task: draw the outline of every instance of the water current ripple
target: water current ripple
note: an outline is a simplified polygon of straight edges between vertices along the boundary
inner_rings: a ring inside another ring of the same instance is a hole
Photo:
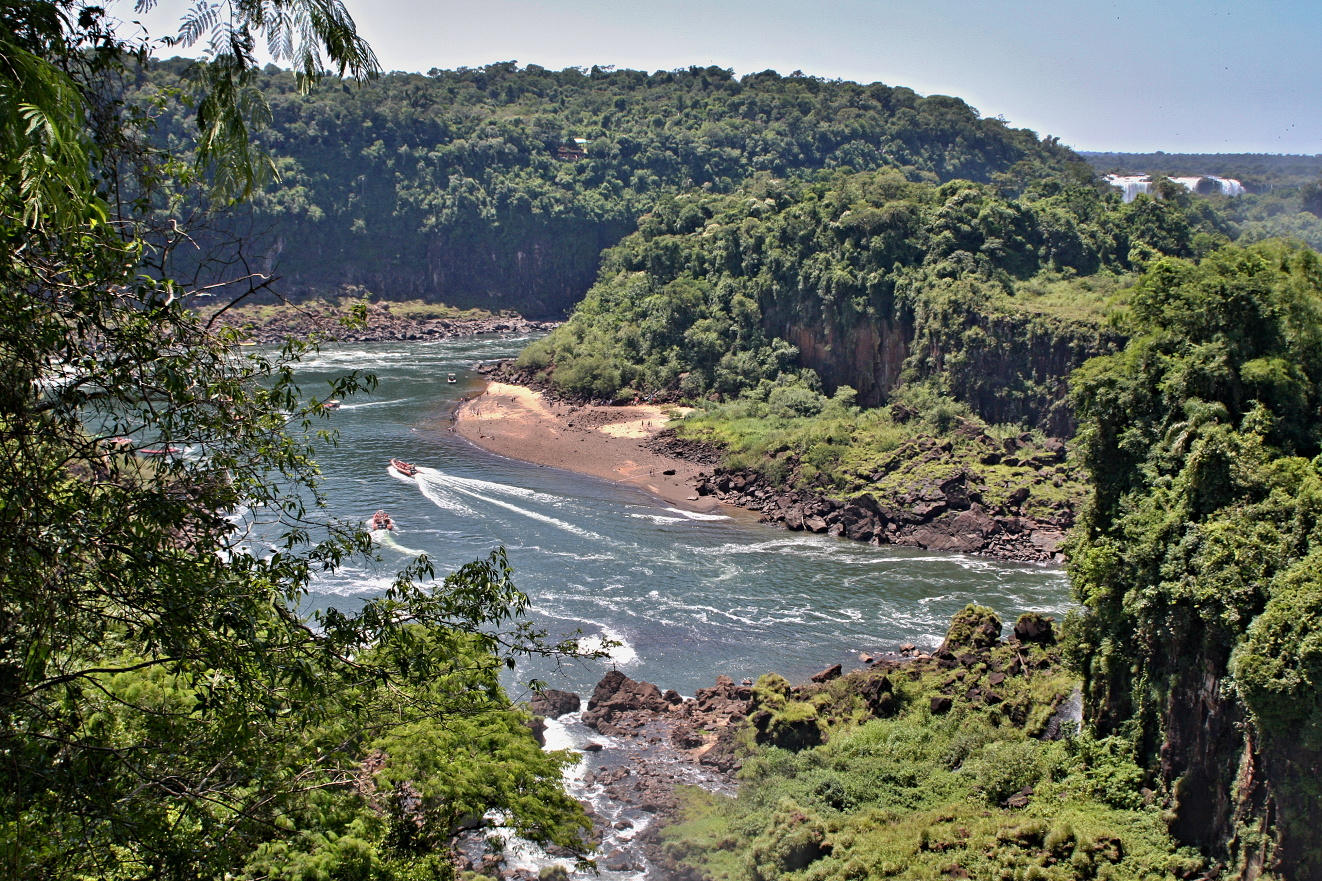
[[[475,361],[508,357],[528,340],[492,337],[432,342],[362,344],[327,348],[300,372],[304,387],[314,393],[321,383],[354,368],[376,373],[380,382],[373,393],[348,400],[332,417],[342,440],[318,453],[333,518],[360,521],[380,507],[393,515],[399,533],[381,538],[378,562],[360,562],[316,581],[311,606],[352,608],[364,598],[385,590],[397,569],[418,553],[426,553],[443,573],[503,546],[540,623],[556,636],[578,630],[589,639],[609,638],[621,643],[611,660],[560,666],[520,664],[518,678],[538,677],[559,688],[586,692],[612,663],[632,675],[691,694],[723,672],[737,679],[773,670],[798,679],[834,662],[852,662],[858,652],[884,650],[905,642],[935,646],[952,614],[970,600],[992,606],[1007,618],[1029,609],[1060,615],[1068,605],[1067,581],[1059,571],[914,550],[879,548],[829,537],[782,532],[754,522],[745,512],[704,516],[667,507],[635,489],[486,454],[449,432],[449,410],[459,396],[478,393],[484,382],[471,368]],[[389,475],[386,464],[394,456],[423,466],[416,480]],[[447,383],[446,374],[458,373],[459,383]]]

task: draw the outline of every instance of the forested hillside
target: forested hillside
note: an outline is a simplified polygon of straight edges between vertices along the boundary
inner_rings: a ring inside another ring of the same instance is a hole
[[[262,256],[261,268],[281,275],[284,294],[330,293],[349,283],[395,299],[425,298],[457,305],[517,309],[532,318],[565,313],[596,279],[599,252],[633,230],[637,218],[661,197],[695,189],[728,194],[755,173],[783,176],[826,169],[895,168],[911,181],[992,180],[1013,188],[1044,174],[1090,175],[1086,165],[1052,140],[979,115],[960,100],[943,96],[921,97],[909,89],[764,72],[739,78],[719,67],[669,71],[547,69],[510,63],[425,74],[393,73],[365,83],[329,83],[302,95],[292,74],[269,66],[253,83],[271,107],[271,125],[260,137],[278,169],[278,180],[257,195],[247,215],[228,222],[251,237],[250,250]],[[131,97],[145,104],[162,89],[178,88],[187,62],[177,59],[143,67],[129,87]],[[155,114],[159,141],[182,147],[190,120],[182,104],[167,101]]]
[[[1156,255],[1193,256],[1225,243],[1225,226],[1203,201],[1193,198],[1141,199],[1123,206],[1117,194],[1057,179],[1033,183],[1019,198],[1007,198],[994,186],[961,180],[941,185],[911,182],[896,171],[836,175],[810,184],[759,177],[730,196],[695,193],[665,199],[639,221],[639,231],[605,255],[601,278],[567,324],[523,354],[522,365],[544,370],[565,389],[602,396],[675,390],[689,397],[766,397],[785,385],[833,394],[839,386],[851,386],[864,406],[881,405],[900,380],[929,380],[991,422],[1028,423],[1065,435],[1071,426],[1063,395],[1069,369],[1121,342],[1123,334],[1105,320],[1129,273]]]

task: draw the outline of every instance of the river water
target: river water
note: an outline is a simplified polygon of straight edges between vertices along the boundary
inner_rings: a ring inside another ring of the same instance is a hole
[[[505,546],[519,587],[531,597],[533,615],[553,636],[580,631],[587,640],[604,637],[618,642],[611,659],[562,665],[521,663],[517,679],[540,678],[553,687],[586,693],[609,667],[690,695],[723,672],[737,680],[773,670],[798,681],[833,663],[858,666],[858,653],[892,650],[908,641],[929,649],[939,644],[951,615],[971,600],[995,608],[1007,622],[1028,609],[1061,616],[1069,601],[1067,581],[1059,570],[1001,563],[971,557],[883,547],[773,528],[738,510],[727,516],[685,514],[631,487],[502,458],[479,450],[449,431],[452,404],[484,387],[473,362],[512,356],[529,338],[487,337],[435,342],[357,344],[328,347],[299,370],[304,390],[316,395],[326,379],[354,369],[374,372],[380,381],[374,393],[352,399],[333,415],[341,443],[319,453],[331,517],[358,521],[383,508],[393,516],[397,529],[380,548],[380,562],[357,562],[315,582],[309,606],[351,608],[384,589],[415,553],[425,552],[443,573]],[[392,456],[416,463],[424,468],[417,482],[391,475],[386,466]],[[512,696],[524,694],[512,681]]]

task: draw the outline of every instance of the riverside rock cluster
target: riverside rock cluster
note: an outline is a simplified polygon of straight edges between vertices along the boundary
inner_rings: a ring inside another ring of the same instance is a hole
[[[924,476],[923,467],[944,461],[952,451],[952,444],[929,438],[918,439],[895,453],[872,478],[881,488],[840,499],[819,491],[777,488],[756,472],[717,468],[697,485],[696,493],[762,513],[762,522],[783,524],[787,529],[840,536],[877,545],[890,544],[941,551],[976,554],[1015,562],[1060,563],[1063,559],[1058,548],[1074,518],[1070,501],[1063,497],[1037,507],[1046,512],[1030,517],[1025,504],[1038,488],[1062,486],[1056,469],[1063,468],[1067,450],[1059,439],[1048,439],[1041,449],[1031,449],[1029,437],[997,441],[979,432],[977,440],[986,448],[970,466],[958,466],[936,476]],[[1021,484],[1011,491],[991,486],[978,465],[1020,468]],[[894,472],[902,472],[899,480],[886,480]],[[684,457],[684,450],[675,450],[677,457]]]
[[[714,687],[699,689],[691,699],[613,670],[602,676],[585,705],[577,694],[546,689],[529,702],[533,713],[551,718],[581,710],[584,725],[604,736],[582,748],[595,756],[583,783],[600,789],[617,810],[614,821],[594,812],[595,840],[604,838],[604,825],[630,830],[636,822],[645,827],[628,848],[617,848],[596,857],[599,867],[613,872],[651,870],[651,877],[688,877],[661,846],[659,830],[679,815],[676,784],[687,784],[732,794],[743,753],[755,743],[798,751],[822,744],[845,718],[893,717],[916,699],[938,716],[962,707],[1001,714],[1007,721],[1047,740],[1061,736],[1077,714],[1076,698],[1065,691],[1046,695],[1049,704],[1037,707],[1027,685],[1036,677],[1049,677],[1061,666],[1053,620],[1031,612],[1019,617],[1008,639],[1002,639],[1002,622],[991,610],[970,606],[956,615],[940,648],[928,653],[907,644],[877,657],[861,656],[861,668],[846,673],[839,663],[826,668],[798,686],[770,673],[754,685],[718,675]],[[499,867],[490,857],[483,871],[516,879],[520,873]],[[1021,807],[1032,799],[1032,791],[1017,793],[1009,807]],[[792,703],[800,712],[785,712]]]
[[[467,337],[493,333],[548,333],[558,323],[528,320],[517,315],[486,316],[473,318],[423,318],[396,314],[386,302],[368,306],[365,325],[346,327],[339,321],[340,311],[292,306],[260,319],[255,319],[245,311],[221,315],[220,323],[245,331],[253,342],[260,344],[278,343],[289,337],[305,339],[315,334],[342,342],[373,342],[439,340]]]
[[[1061,563],[1059,548],[1067,523],[1042,522],[1029,517],[991,512],[984,506],[969,499],[966,476],[916,487],[905,495],[884,503],[868,492],[845,500],[810,492],[772,488],[758,473],[717,470],[697,487],[699,495],[711,495],[727,503],[762,512],[762,522],[783,524],[788,530],[830,534],[879,545],[890,544],[948,552],[978,554],[1008,561],[1043,563]]]

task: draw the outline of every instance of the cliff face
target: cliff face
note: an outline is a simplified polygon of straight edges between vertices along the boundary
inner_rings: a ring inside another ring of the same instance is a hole
[[[295,299],[334,295],[344,286],[361,287],[391,299],[419,299],[464,308],[511,309],[534,319],[563,318],[595,280],[602,251],[630,232],[631,223],[562,219],[557,222],[530,223],[517,234],[496,232],[479,236],[445,229],[425,236],[398,237],[388,230],[364,236],[362,241],[346,236],[328,236],[309,230],[257,242],[264,253],[264,272],[279,276],[281,292]]]
[[[1125,341],[1119,333],[1088,325],[1051,324],[1027,313],[970,314],[957,325],[921,325],[911,312],[892,320],[823,321],[811,327],[796,316],[792,304],[770,310],[763,324],[768,333],[793,343],[799,350],[798,364],[818,372],[828,393],[845,384],[855,389],[860,406],[882,406],[903,378],[921,379],[944,374],[951,392],[991,424],[1014,423],[1035,426],[1051,436],[1069,437],[1075,428],[1067,398],[1068,374],[1089,358],[1117,350]]]
[[[770,314],[764,324],[768,332],[795,345],[799,351],[799,365],[816,371],[829,391],[846,384],[858,392],[857,402],[863,406],[872,407],[884,404],[890,391],[897,386],[913,340],[912,322],[882,320],[846,328],[834,323],[808,327],[790,314]]]
[[[1272,737],[1259,730],[1236,695],[1227,648],[1196,625],[1193,633],[1181,635],[1177,626],[1165,635],[1164,645],[1145,647],[1150,656],[1161,657],[1161,668],[1148,671],[1148,681],[1163,694],[1153,705],[1132,706],[1133,683],[1127,675],[1091,683],[1090,721],[1100,734],[1120,733],[1128,719],[1148,721],[1139,750],[1155,757],[1154,770],[1170,796],[1171,834],[1179,843],[1197,848],[1219,862],[1221,877],[1254,881],[1265,873],[1293,881],[1322,880],[1322,860],[1316,824],[1322,753],[1307,748],[1298,740]]]

